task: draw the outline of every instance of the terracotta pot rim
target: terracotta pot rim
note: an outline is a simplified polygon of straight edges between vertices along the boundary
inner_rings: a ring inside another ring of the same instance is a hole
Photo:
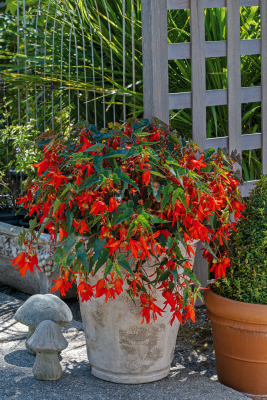
[[[212,291],[211,286],[216,281],[211,281],[207,286],[207,288],[204,292],[204,298],[207,309],[212,313],[218,316],[236,321],[245,322],[254,324],[267,325],[267,305],[262,304],[258,304],[246,303],[226,298],[217,294]]]

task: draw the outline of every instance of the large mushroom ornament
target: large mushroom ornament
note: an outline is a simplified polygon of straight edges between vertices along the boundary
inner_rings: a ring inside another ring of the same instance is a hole
[[[27,340],[34,334],[36,328],[42,321],[46,320],[50,320],[57,324],[60,328],[68,324],[72,321],[73,317],[72,313],[68,306],[59,298],[52,294],[47,294],[43,295],[39,294],[30,297],[17,311],[15,315],[16,321],[28,326],[28,333]],[[30,354],[35,355],[35,353],[28,345],[26,339],[26,348]]]
[[[39,324],[34,333],[27,341],[28,346],[30,346],[36,354],[36,359],[33,367],[33,371],[34,377],[38,380],[52,381],[60,379],[62,373],[62,369],[58,357],[58,353],[65,349],[68,345],[67,341],[62,334],[60,329],[57,324],[49,320],[45,320]]]

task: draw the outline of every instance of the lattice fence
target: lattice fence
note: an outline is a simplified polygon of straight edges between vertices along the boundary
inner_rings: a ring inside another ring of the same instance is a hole
[[[227,148],[231,151],[236,149],[241,155],[244,150],[262,149],[262,172],[267,174],[267,39],[267,0],[143,0],[142,5],[143,37],[144,111],[146,117],[150,118],[155,115],[167,122],[169,121],[169,110],[192,108],[192,135],[195,142],[204,149],[211,147],[218,148]],[[190,9],[191,43],[182,43],[168,44],[167,33],[167,10],[177,10],[179,9]],[[191,71],[192,91],[185,93],[168,93],[168,60],[191,59]],[[205,42],[205,21],[204,12],[205,8],[218,8],[227,6],[227,41],[221,41]],[[227,56],[228,89],[214,90],[206,90],[206,58]],[[240,7],[260,6],[261,20],[261,39],[247,40],[240,40]],[[206,130],[207,125],[206,116],[206,107],[228,105],[228,136],[211,139],[207,139]],[[241,88],[241,56],[261,54],[261,86]],[[242,117],[241,104],[249,102],[261,102],[262,108],[262,133],[242,135]],[[242,189],[242,195],[247,196],[255,181],[249,181]]]
[[[213,148],[227,148],[231,151],[236,149],[241,155],[243,150],[262,149],[262,172],[267,174],[267,29],[267,0],[142,0],[143,42],[144,109],[145,117],[150,118],[157,116],[165,122],[169,122],[169,110],[192,108],[192,138],[202,149]],[[168,44],[167,29],[167,10],[177,9],[190,9],[191,43],[182,43]],[[192,91],[188,93],[169,93],[168,86],[168,61],[176,59],[191,59],[191,73]],[[205,21],[204,12],[205,8],[216,8],[218,7],[227,7],[227,41],[205,42]],[[261,39],[245,40],[240,40],[240,9],[244,6],[261,6]],[[206,90],[206,58],[213,57],[224,57],[227,57],[227,69],[228,89],[214,90]],[[207,139],[206,107],[228,105],[228,136],[211,139]],[[241,87],[241,55],[261,54],[261,87]],[[242,135],[242,103],[262,101],[262,133]],[[202,285],[206,285],[208,272],[207,263],[202,259],[201,249],[202,245],[200,242],[196,253],[195,272]],[[242,189],[242,195],[247,196],[255,181],[249,181]]]

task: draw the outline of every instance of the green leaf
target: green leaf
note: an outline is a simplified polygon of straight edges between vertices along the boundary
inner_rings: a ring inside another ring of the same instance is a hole
[[[164,208],[169,201],[170,199],[170,194],[164,194],[161,204],[161,213],[163,213]]]
[[[89,189],[92,185],[96,183],[100,180],[100,176],[96,174],[94,174],[92,175],[84,181],[84,184],[80,187],[79,192],[83,191],[85,189]]]
[[[138,220],[141,225],[145,228],[145,230],[152,232],[152,229],[148,221],[145,217],[145,216],[141,214],[141,215],[138,216]]]
[[[99,269],[106,263],[109,257],[109,250],[107,248],[103,248],[101,251],[100,256],[97,261],[94,272],[96,274]]]
[[[161,195],[160,186],[159,186],[157,191],[153,184],[151,184],[152,189],[153,193],[154,196],[158,203],[159,202],[161,201]]]
[[[206,250],[208,250],[209,253],[212,254],[215,259],[218,260],[218,258],[211,248],[209,244],[206,242],[204,242],[203,245]]]
[[[189,268],[185,267],[184,269],[184,273],[183,271],[184,275],[185,275],[190,278],[191,281],[200,286],[201,286],[200,282],[197,279],[194,273]]]
[[[174,281],[175,286],[176,286],[178,278],[178,276],[177,267],[175,266],[173,271],[171,271],[172,275],[173,275]]]
[[[32,235],[33,231],[37,224],[37,218],[35,217],[34,219],[30,220],[29,225],[30,223],[29,231]]]
[[[78,260],[82,263],[85,268],[87,272],[88,273],[89,273],[91,269],[90,270],[90,265],[89,265],[87,253],[85,251],[84,246],[80,246],[76,251],[76,255]]]
[[[120,265],[135,278],[133,271],[132,271],[130,266],[128,262],[124,256],[123,254],[118,254],[117,259]]]
[[[61,203],[59,199],[57,198],[54,203],[53,206],[53,212],[55,213],[59,207]]]
[[[101,155],[98,155],[94,156],[93,160],[93,164],[95,169],[98,174],[102,172],[103,170],[103,157]]]
[[[188,300],[189,294],[187,289],[186,288],[183,292],[183,303],[182,308],[183,310],[186,305]]]
[[[172,293],[176,285],[173,283],[175,282],[169,281],[169,289]]]
[[[88,152],[94,152],[101,151],[105,146],[105,144],[96,144],[94,145],[89,148],[83,151]]]
[[[123,150],[116,150],[107,154],[103,157],[104,159],[108,158],[108,159],[113,157],[115,158],[122,157],[126,155],[127,155],[128,152],[129,151],[121,149]]]
[[[74,245],[76,241],[75,240],[75,236],[73,232],[71,235],[69,235],[64,246],[64,252],[67,253],[69,252]]]
[[[173,193],[172,202],[173,206],[175,204],[177,197],[181,201],[187,211],[187,205],[185,197],[184,192],[181,188],[177,188]]]
[[[72,266],[73,263],[75,259],[75,257],[74,253],[70,253],[67,259],[67,266]]]
[[[120,185],[121,183],[121,181],[119,179],[117,174],[115,173],[113,173],[112,177],[111,177],[113,181],[116,185]]]
[[[161,218],[157,216],[153,216],[152,219],[152,224],[165,223],[169,223],[172,222]]]
[[[169,251],[170,250],[173,244],[172,238],[170,236],[167,238],[168,246]]]
[[[116,221],[116,225],[117,225],[130,218],[131,218],[134,213],[134,210],[131,208],[129,208],[121,215],[120,216]]]
[[[158,282],[162,282],[168,279],[169,276],[171,272],[168,270],[165,271],[161,274],[159,280],[158,278]]]
[[[135,188],[140,192],[140,190],[139,188],[133,180],[123,171],[119,168],[116,168],[114,171],[117,175],[120,180],[124,181],[124,182],[129,184]]]
[[[213,213],[213,214],[209,216],[209,220],[212,228],[215,233],[216,231],[217,217],[215,213]]]
[[[67,211],[67,216],[68,230],[70,231],[72,226],[73,218],[74,217],[73,212],[70,211],[70,208],[68,208]]]
[[[106,266],[104,278],[108,277],[106,276],[111,272],[113,265],[113,263],[111,259],[108,259],[107,262],[107,266]]]
[[[97,260],[99,258],[100,254],[101,251],[106,244],[106,240],[101,241],[101,238],[99,237],[95,240],[94,244],[94,248],[95,258]]]
[[[41,226],[39,230],[38,229],[37,240],[41,237],[40,236],[43,232],[48,222],[48,218],[45,218],[44,221]]]
[[[170,194],[172,193],[174,189],[172,185],[168,185],[164,187],[162,191],[163,194]]]

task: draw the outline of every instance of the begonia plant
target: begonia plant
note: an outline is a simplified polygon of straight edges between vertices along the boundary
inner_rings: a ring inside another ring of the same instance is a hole
[[[182,255],[179,245],[183,245],[190,257],[194,252],[193,242],[200,240],[203,244],[204,254],[216,276],[225,276],[226,269],[230,264],[228,253],[229,232],[235,225],[229,218],[229,213],[233,213],[237,219],[244,206],[238,191],[239,181],[233,170],[234,160],[221,150],[216,153],[213,149],[204,152],[191,141],[186,143],[168,126],[155,119],[151,125],[148,120],[139,121],[134,118],[123,124],[115,123],[100,132],[92,125],[80,124],[69,138],[49,132],[42,135],[44,154],[43,160],[35,166],[39,170],[35,182],[28,182],[25,195],[20,201],[21,205],[29,210],[29,215],[36,215],[28,231],[21,234],[20,243],[23,251],[13,261],[13,265],[17,264],[22,275],[38,266],[36,244],[41,233],[46,228],[50,233],[51,255],[49,260],[59,275],[52,292],[59,290],[63,296],[79,276],[77,291],[84,302],[104,295],[106,299],[114,299],[125,289],[133,300],[139,297],[143,321],[148,323],[152,314],[154,320],[165,311],[156,304],[151,291],[153,287],[162,292],[165,306],[170,305],[172,314],[171,325],[176,317],[181,323],[189,318],[194,319],[194,303],[200,291],[200,285],[193,272],[193,265]],[[151,259],[155,260],[156,271],[151,277],[142,266]],[[95,285],[91,285],[91,278],[104,266],[103,274]]]

